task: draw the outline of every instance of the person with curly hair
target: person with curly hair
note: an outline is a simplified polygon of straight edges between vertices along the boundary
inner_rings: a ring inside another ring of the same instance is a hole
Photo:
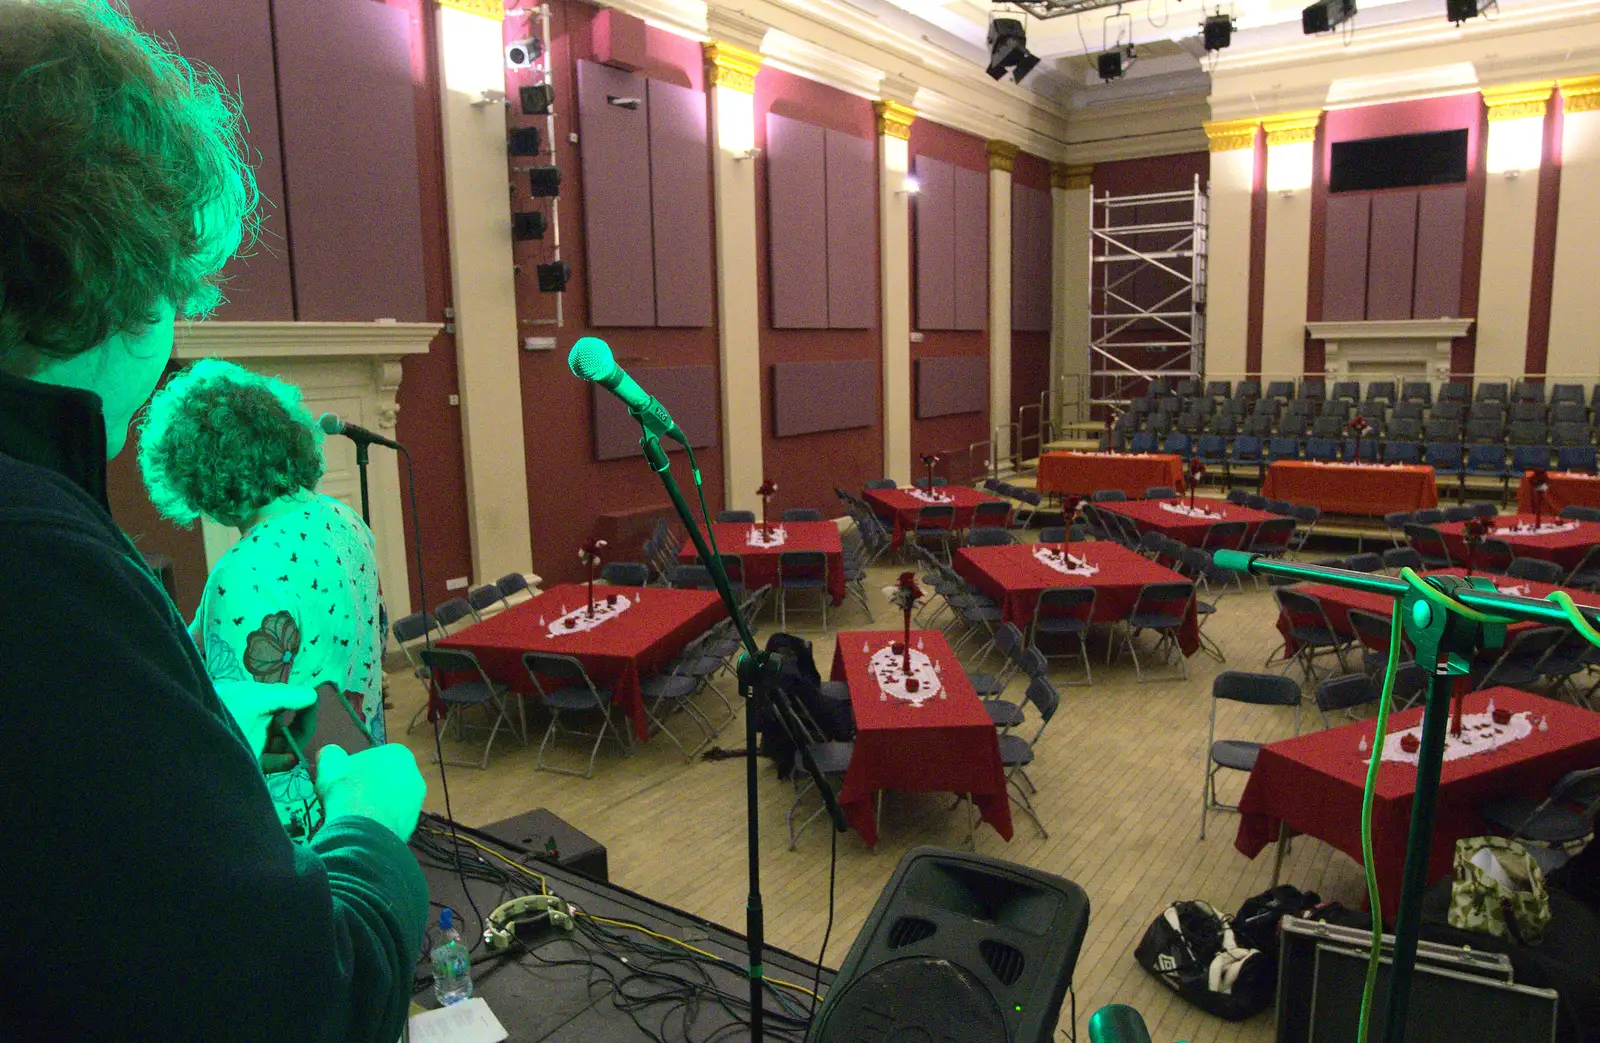
[[[202,516],[239,530],[241,536],[212,569],[190,630],[213,680],[301,684],[341,698],[377,743],[384,742],[381,657],[384,631],[372,532],[348,506],[315,491],[323,473],[322,432],[303,405],[298,388],[221,360],[200,360],[173,376],[152,399],[140,427],[139,462],[153,504],[168,518],[186,527]],[[299,762],[282,737],[273,735],[261,762],[280,818],[292,838],[305,842],[320,824],[309,766]]]
[[[394,1041],[402,1030],[429,909],[426,883],[407,845],[426,790],[412,753],[396,744],[349,753],[330,743],[317,758],[315,791],[326,821],[307,845],[292,844],[279,821],[259,762],[275,715],[316,705],[317,693],[302,683],[261,683],[273,654],[292,670],[296,639],[282,618],[262,627],[264,639],[245,643],[241,679],[213,681],[181,617],[107,508],[106,462],[124,448],[130,421],[158,384],[172,353],[175,317],[204,317],[221,297],[220,269],[254,235],[256,195],[236,105],[214,72],[191,65],[105,0],[0,0],[0,566],[9,608],[0,614],[0,873],[12,896],[0,937],[26,970],[0,976],[0,1039]],[[274,503],[307,484],[305,442],[269,482],[230,468],[237,493],[205,505],[262,532],[275,530]],[[361,669],[332,679],[361,688]]]

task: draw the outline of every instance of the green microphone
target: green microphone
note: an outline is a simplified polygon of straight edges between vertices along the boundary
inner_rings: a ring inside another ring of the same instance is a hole
[[[612,351],[605,341],[594,337],[583,337],[575,343],[569,355],[569,368],[576,377],[597,384],[609,391],[626,405],[630,414],[643,426],[647,436],[671,438],[688,447],[688,440],[664,406],[640,387],[615,360]]]

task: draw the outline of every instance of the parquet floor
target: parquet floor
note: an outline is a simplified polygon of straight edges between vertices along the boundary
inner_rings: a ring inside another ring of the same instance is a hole
[[[1155,1041],[1258,1043],[1274,1037],[1271,1011],[1243,1024],[1229,1024],[1184,1005],[1136,966],[1131,953],[1149,922],[1174,898],[1202,898],[1229,912],[1270,883],[1272,848],[1251,862],[1234,850],[1235,815],[1214,816],[1205,841],[1197,834],[1211,680],[1221,668],[1257,670],[1277,640],[1275,602],[1246,583],[1246,593],[1226,597],[1206,629],[1228,655],[1224,666],[1200,654],[1189,660],[1189,681],[1139,684],[1127,660],[1105,667],[1103,638],[1095,642],[1095,685],[1064,688],[1063,707],[1043,736],[1031,775],[1040,790],[1033,800],[1050,834],[1047,840],[1019,812],[1011,843],[982,825],[977,850],[1047,870],[1079,883],[1091,897],[1092,917],[1074,978],[1080,1039],[1087,1016],[1107,1002],[1130,1003],[1144,1014]],[[466,824],[483,824],[544,806],[607,845],[614,882],[742,931],[746,893],[743,759],[687,763],[669,743],[657,740],[628,759],[605,747],[592,780],[533,771],[535,741],[526,749],[501,741],[487,770],[449,769],[453,812]],[[765,764],[760,792],[767,936],[772,944],[815,957],[827,918],[829,839],[820,819],[789,852],[784,818],[792,790]],[[836,920],[825,960],[837,966],[904,851],[923,844],[958,846],[964,837],[964,811],[951,813],[949,795],[890,793],[887,798],[880,844],[870,850],[852,833],[839,837]],[[1283,881],[1353,905],[1363,900],[1360,870],[1352,860],[1314,840],[1298,839],[1285,862]],[[1293,731],[1290,710],[1224,704],[1219,712],[1218,737],[1272,741]],[[392,673],[392,732],[399,732],[423,699],[420,685],[408,673]],[[816,614],[790,608],[790,630],[814,640],[817,663],[826,677],[833,651],[833,634],[820,632]],[[445,810],[427,727],[407,737],[429,779],[428,808]],[[879,629],[896,618],[880,591],[899,570],[892,564],[874,568],[870,586]],[[829,616],[833,629],[872,628],[860,606],[848,602]],[[743,747],[743,724],[737,720],[722,730],[719,746]],[[1234,801],[1243,782],[1225,777],[1222,795]],[[1314,712],[1307,712],[1304,727],[1321,727]],[[1058,1036],[1065,1039],[1069,1016],[1065,1007]],[[763,618],[762,640],[775,625]],[[1037,727],[1031,714],[1023,735]]]

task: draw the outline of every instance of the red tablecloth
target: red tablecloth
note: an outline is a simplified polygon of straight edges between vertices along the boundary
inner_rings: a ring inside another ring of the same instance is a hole
[[[1182,458],[1174,454],[1143,454],[1052,452],[1040,457],[1036,489],[1043,494],[1065,494],[1086,496],[1101,489],[1119,489],[1131,497],[1142,497],[1146,488],[1164,486],[1183,490],[1184,468]]]
[[[1097,591],[1091,622],[1110,623],[1128,618],[1143,586],[1151,583],[1184,582],[1186,578],[1126,548],[1107,541],[1086,541],[1072,544],[1069,552],[1098,566],[1101,571],[1091,577],[1063,574],[1033,558],[1033,544],[958,549],[952,562],[956,572],[1001,606],[1003,618],[1025,630],[1031,624],[1039,595],[1045,588],[1091,586]],[[1186,657],[1199,648],[1198,622],[1192,597],[1178,641]]]
[[[829,592],[835,605],[842,603],[846,593],[846,581],[841,541],[838,528],[833,522],[786,522],[781,525],[788,535],[786,542],[780,547],[756,547],[746,542],[753,527],[750,523],[718,523],[713,525],[718,551],[724,555],[738,555],[744,570],[743,583],[748,591],[765,586],[776,586],[778,579],[778,556],[783,551],[822,551],[827,554]],[[695,564],[699,559],[693,543],[685,543],[680,552],[680,563]]]
[[[1569,571],[1579,563],[1590,547],[1600,542],[1600,524],[1585,522],[1578,523],[1578,527],[1570,531],[1540,535],[1520,535],[1499,533],[1496,529],[1523,523],[1532,525],[1536,519],[1532,513],[1490,518],[1490,528],[1486,535],[1506,542],[1518,557],[1528,557],[1552,561]],[[1466,562],[1467,548],[1463,534],[1465,523],[1457,522],[1437,526],[1446,544],[1452,560]],[[1543,516],[1547,522],[1570,524],[1559,519],[1551,512]]]
[[[1543,497],[1543,510],[1546,515],[1556,515],[1564,507],[1571,505],[1600,507],[1600,476],[1571,472],[1549,472],[1548,477],[1548,488]],[[1518,494],[1518,510],[1524,513],[1532,513],[1535,507],[1529,476],[1525,473],[1520,484]]]
[[[1490,832],[1477,811],[1479,803],[1506,794],[1541,799],[1556,780],[1567,772],[1600,764],[1600,714],[1510,688],[1498,687],[1465,696],[1465,712],[1481,714],[1492,696],[1497,708],[1547,716],[1549,728],[1493,751],[1446,762],[1442,769],[1427,883],[1432,883],[1451,872],[1455,841]],[[1373,748],[1376,721],[1363,721],[1264,746],[1240,798],[1241,816],[1235,848],[1252,858],[1277,838],[1281,821],[1297,832],[1317,838],[1361,862],[1360,810],[1369,754],[1358,749],[1363,736]],[[1383,914],[1391,919],[1398,905],[1416,776],[1413,765],[1385,761],[1380,769],[1373,811],[1373,851]],[[1420,707],[1390,716],[1390,732],[1416,726],[1423,712]]]
[[[659,588],[596,587],[596,594],[618,592],[637,600],[637,605],[590,631],[551,637],[540,623],[541,617],[548,623],[570,610],[586,604],[586,587],[581,584],[563,584],[437,642],[442,647],[468,649],[478,658],[488,676],[526,694],[536,690],[520,658],[526,651],[572,656],[580,661],[596,685],[613,689],[615,704],[627,713],[641,742],[649,737],[640,688],[641,679],[652,675],[696,637],[727,615],[716,592]]]
[[[1101,503],[1095,505],[1098,509],[1119,514],[1132,519],[1140,532],[1157,531],[1192,547],[1197,547],[1202,544],[1211,525],[1223,521],[1242,521],[1246,522],[1245,545],[1254,538],[1256,530],[1262,522],[1280,517],[1268,512],[1206,499],[1197,499],[1196,505],[1223,516],[1217,519],[1197,518],[1162,509],[1160,501],[1145,500]]]
[[[894,697],[883,698],[868,666],[871,654],[899,639],[901,631],[846,631],[839,633],[830,677],[848,685],[857,731],[851,763],[838,798],[850,823],[869,846],[877,842],[873,799],[880,790],[969,794],[985,820],[1007,841],[1013,836],[1009,802],[998,744],[998,732],[967,679],[963,667],[940,630],[912,631],[913,647],[920,637],[925,654],[941,665],[945,696],[914,705]]]
[[[1301,461],[1276,461],[1269,465],[1261,491],[1269,499],[1284,500],[1294,504],[1316,506],[1328,513],[1351,515],[1379,516],[1396,511],[1413,511],[1437,506],[1438,499],[1435,473],[1431,467],[1363,464],[1320,464]]]
[[[864,496],[878,516],[892,525],[893,547],[899,548],[905,531],[915,528],[918,512],[929,503],[917,498],[905,489],[874,489],[864,491]],[[949,495],[953,501],[954,513],[953,529],[963,529],[971,526],[974,508],[981,503],[999,500],[996,496],[973,487],[952,485],[935,489],[933,493]]]

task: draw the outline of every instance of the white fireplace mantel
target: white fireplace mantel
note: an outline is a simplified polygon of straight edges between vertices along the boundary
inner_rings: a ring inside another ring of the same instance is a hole
[[[179,361],[218,357],[264,374],[277,376],[300,388],[310,413],[334,412],[347,421],[393,436],[398,410],[396,399],[405,355],[425,354],[442,327],[431,323],[374,322],[197,322],[177,325],[174,354]],[[371,453],[369,471],[371,521],[384,597],[391,620],[411,612],[408,560],[405,547],[397,454],[380,448]],[[320,491],[360,510],[359,479],[352,442],[332,437],[324,443],[325,471]],[[204,521],[203,528],[208,569],[238,539],[238,532]]]
[[[1424,375],[1432,381],[1448,381],[1451,371],[1451,350],[1453,339],[1466,335],[1475,321],[1470,318],[1443,318],[1432,320],[1388,320],[1307,322],[1308,335],[1325,343],[1325,374],[1335,378],[1388,375]]]

